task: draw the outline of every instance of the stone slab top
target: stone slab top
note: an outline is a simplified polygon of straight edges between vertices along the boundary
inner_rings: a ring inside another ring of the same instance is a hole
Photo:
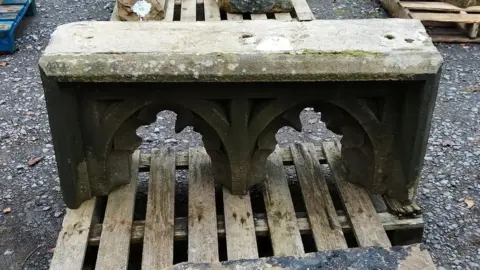
[[[273,20],[258,21],[176,22],[77,22],[59,26],[52,35],[49,43],[39,61],[40,68],[46,75],[58,81],[103,82],[235,82],[307,81],[412,80],[423,75],[436,74],[444,61],[420,21],[412,19],[364,19],[360,20],[318,20],[307,22],[285,22]]]

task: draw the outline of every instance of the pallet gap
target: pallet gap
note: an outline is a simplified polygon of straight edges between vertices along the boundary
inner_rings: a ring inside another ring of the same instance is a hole
[[[174,265],[180,263],[188,261],[188,239],[183,239],[185,240],[178,240],[174,241],[173,263]]]
[[[349,231],[351,232],[344,232],[344,236],[347,243],[348,248],[354,248],[359,247],[358,243],[353,232],[354,231]]]
[[[256,237],[258,249],[258,253],[259,257],[269,257],[273,256],[273,249],[269,233],[266,235],[257,235]]]
[[[300,183],[299,183],[294,165],[290,165],[292,166],[284,166],[285,171],[289,186],[289,189],[291,194],[292,202],[296,213],[297,212],[306,212],[306,208],[301,189]]]
[[[219,257],[219,261],[226,261],[228,260],[227,253],[227,247],[226,238],[224,237],[219,237],[218,240],[218,246],[219,250],[218,251]]]
[[[252,211],[255,215],[256,213],[265,214],[266,210],[263,195],[263,191],[264,187],[263,184],[258,184],[254,185],[249,189],[250,193],[250,198],[252,207]]]
[[[175,179],[175,194],[174,217],[187,217],[188,215],[188,170],[184,169],[178,170],[177,168]]]
[[[222,215],[224,215],[224,209],[223,192],[223,188],[222,186],[217,184],[215,188],[215,194],[216,214],[217,216]]]
[[[137,189],[135,196],[134,215],[133,220],[136,221],[141,220],[145,220],[146,218],[146,212],[148,197],[149,172],[139,172],[138,176]]]
[[[315,241],[312,234],[310,233],[308,234],[302,234],[301,237],[304,248],[304,252],[306,253],[317,252]]]
[[[204,7],[204,3],[197,3],[196,6],[196,21],[205,21],[205,14]]]
[[[143,243],[132,243],[131,245],[130,243],[130,248],[128,264],[127,269],[130,270],[141,269],[142,260],[143,248]]]
[[[181,4],[179,5],[175,4],[174,7],[173,21],[180,21],[181,15]]]
[[[331,170],[328,164],[323,164],[321,165],[323,173],[323,174],[327,183],[328,190],[333,202],[334,206],[337,211],[345,211],[345,209],[337,189],[334,183],[334,182]]]
[[[227,14],[224,10],[220,9],[220,16],[221,20],[227,20]]]
[[[247,13],[243,13],[242,15],[244,20],[251,20],[251,14]]]
[[[276,19],[274,13],[266,13],[267,19]]]

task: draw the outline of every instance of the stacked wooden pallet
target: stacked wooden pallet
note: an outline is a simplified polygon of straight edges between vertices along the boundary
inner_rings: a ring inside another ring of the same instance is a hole
[[[472,6],[468,8],[460,8],[450,4],[442,2],[410,1],[388,0],[381,0],[383,7],[388,10],[393,17],[402,18],[411,18],[421,20],[427,28],[429,34],[435,42],[480,42],[479,25],[480,27],[480,6]]]
[[[195,263],[258,258],[270,256],[291,256],[304,257],[307,253],[334,250],[348,250],[353,247],[382,247],[387,249],[393,245],[417,243],[421,241],[423,222],[421,216],[400,218],[388,212],[381,198],[370,196],[364,189],[345,181],[345,173],[337,143],[326,142],[321,147],[310,144],[293,144],[286,148],[278,148],[269,158],[266,181],[259,187],[252,188],[247,196],[233,196],[225,189],[215,186],[209,158],[203,148],[191,149],[187,152],[177,153],[171,149],[154,150],[150,153],[134,152],[131,183],[111,193],[106,200],[95,198],[83,203],[79,209],[67,210],[51,264],[51,269],[128,269],[164,269],[183,262]],[[143,202],[135,197],[139,179],[139,171],[149,170],[147,199]],[[188,202],[181,196],[176,176],[186,169],[188,178]],[[421,250],[416,261],[426,269],[434,269],[429,253]],[[134,218],[134,209],[145,212],[144,216]],[[403,269],[420,269],[411,266]]]
[[[7,52],[12,53],[15,49],[15,39],[14,32],[16,28],[25,15],[28,16],[33,16],[35,13],[35,0],[2,0],[0,4],[0,52]]]
[[[288,21],[294,20],[303,21],[309,21],[315,19],[313,14],[306,0],[293,0],[294,12],[290,13],[255,14],[235,14],[225,13],[219,9],[215,0],[165,0],[165,21],[198,21],[221,20],[235,20],[239,21],[243,20],[274,19]],[[117,6],[116,4],[111,17],[111,21],[118,21],[119,19],[117,13]]]

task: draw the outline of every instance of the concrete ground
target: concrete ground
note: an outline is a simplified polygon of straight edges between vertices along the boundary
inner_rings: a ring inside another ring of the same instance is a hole
[[[65,209],[60,192],[47,119],[44,97],[37,66],[37,62],[41,52],[48,43],[50,35],[56,26],[69,22],[85,20],[108,20],[113,7],[113,0],[78,1],[38,0],[37,16],[24,20],[17,38],[18,51],[11,55],[0,56],[0,269],[47,269],[61,224]],[[480,209],[480,107],[480,45],[458,44],[445,45],[437,44],[438,48],[445,60],[443,73],[419,192],[418,203],[424,208],[426,225],[424,240],[439,269],[480,269]],[[371,0],[309,0],[311,7],[318,19],[341,19],[386,17],[378,2]],[[157,123],[138,129],[145,142],[142,148],[169,145],[182,149],[200,144],[199,135],[188,129],[177,135],[173,133],[174,113],[166,112],[159,114]],[[278,133],[277,138],[282,144],[296,140],[318,143],[333,134],[325,130],[318,115],[310,110],[302,113],[303,133],[284,128]],[[28,167],[29,159],[44,157],[36,166]],[[465,202],[478,204],[469,208]]]

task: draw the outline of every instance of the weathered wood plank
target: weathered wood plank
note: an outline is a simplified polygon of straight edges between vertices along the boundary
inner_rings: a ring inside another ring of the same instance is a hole
[[[136,191],[138,176],[139,152],[137,149],[132,156],[132,166],[130,183],[120,187],[109,194],[103,224],[103,228],[97,258],[95,269],[127,269],[128,265],[129,252],[131,235]]]
[[[276,20],[285,21],[292,21],[292,18],[290,13],[275,13],[274,15]]]
[[[160,151],[156,150],[152,150],[152,165],[150,173],[150,180],[149,184],[145,226],[146,228],[142,256],[142,269],[163,269],[172,265],[173,261],[174,225],[174,207],[175,185],[175,151],[171,148],[162,148]]]
[[[188,241],[188,261],[193,262],[211,262],[219,260],[218,253],[217,226],[215,200],[215,193],[214,180],[209,157],[204,148],[189,148],[189,155],[190,167],[189,171],[188,206],[189,210],[188,223],[188,230],[189,234]]]
[[[292,3],[294,7],[295,11],[295,12],[297,15],[297,19],[300,21],[308,21],[315,20],[315,18],[306,0],[292,0]]]
[[[449,13],[438,13],[418,12],[411,12],[412,17],[419,20],[424,21],[432,21],[445,22],[468,23],[480,23],[480,14],[465,14],[457,13],[459,14]]]
[[[220,14],[220,10],[215,0],[205,0],[203,1],[204,7],[205,21],[220,21],[221,19]]]
[[[404,8],[400,3],[398,0],[380,0],[381,2],[382,7],[386,9],[392,17],[408,19],[412,18],[412,16],[409,10]]]
[[[59,234],[56,245],[54,254],[50,266],[50,270],[65,270],[63,269],[80,270],[83,268],[83,264],[85,257],[85,253],[87,246],[93,216],[95,211],[97,199],[93,198],[81,204],[79,208],[75,209],[68,209],[63,221],[62,228]]]
[[[189,156],[188,152],[178,152],[176,155],[176,159],[175,167],[187,168],[189,161]],[[278,152],[282,160],[284,165],[292,165],[293,159],[290,149],[286,148],[279,148]],[[140,168],[144,169],[150,166],[151,155],[148,153],[142,153],[140,156]],[[316,155],[321,163],[325,163],[326,161],[323,152],[322,148],[319,146],[314,147],[316,151]]]
[[[267,161],[267,175],[264,184],[264,195],[265,205],[268,219],[268,223],[274,256],[284,256],[288,255],[295,256],[299,256],[304,254],[304,249],[295,214],[294,208],[286,177],[281,159],[277,150],[271,154]]]
[[[399,230],[405,230],[421,228],[425,225],[422,217],[408,218],[400,218],[389,213],[378,213],[379,217],[382,223],[383,227],[386,231]],[[175,240],[186,240],[188,235],[188,221],[186,217],[175,218],[175,229],[174,236]],[[266,215],[256,213],[254,216],[255,231],[257,236],[269,236],[269,230]],[[143,243],[145,222],[143,221],[134,221],[132,231],[132,243]],[[306,213],[296,213],[298,226],[301,234],[311,234],[311,227]],[[99,245],[100,237],[102,230],[102,224],[97,224],[92,229],[89,241],[89,245]],[[337,218],[341,226],[344,233],[352,231],[348,218],[341,211],[337,211]],[[224,216],[217,216],[218,237],[226,237],[226,233],[224,220]]]
[[[342,249],[348,248],[341,226],[336,217],[336,211],[326,182],[324,178],[320,163],[318,162],[313,144],[305,144],[295,143],[290,146],[297,174],[313,234],[316,246],[318,251]]]
[[[181,10],[180,17],[180,21],[196,21],[196,0],[182,0]]]
[[[266,20],[268,19],[266,14],[251,14],[250,17],[251,15],[251,20]]]
[[[242,196],[235,196],[230,193],[228,189],[224,188],[223,191],[224,209],[225,217],[225,226],[227,250],[227,254],[228,260],[249,259],[258,258],[258,254],[253,213],[249,194]]]
[[[346,174],[345,169],[342,164],[340,154],[338,149],[333,142],[327,142],[323,144],[324,152],[333,175],[341,198],[349,217],[355,236],[360,247],[372,246],[391,247],[391,244],[372,203],[365,189],[351,183],[347,182],[345,178]]]
[[[174,17],[174,13],[175,1],[173,0],[166,0],[165,7],[165,14],[164,21],[173,21]]]
[[[441,2],[436,2],[414,1],[400,1],[401,6],[402,6],[411,10],[416,10],[437,11],[451,11],[456,12],[465,10],[461,8],[447,3]]]

